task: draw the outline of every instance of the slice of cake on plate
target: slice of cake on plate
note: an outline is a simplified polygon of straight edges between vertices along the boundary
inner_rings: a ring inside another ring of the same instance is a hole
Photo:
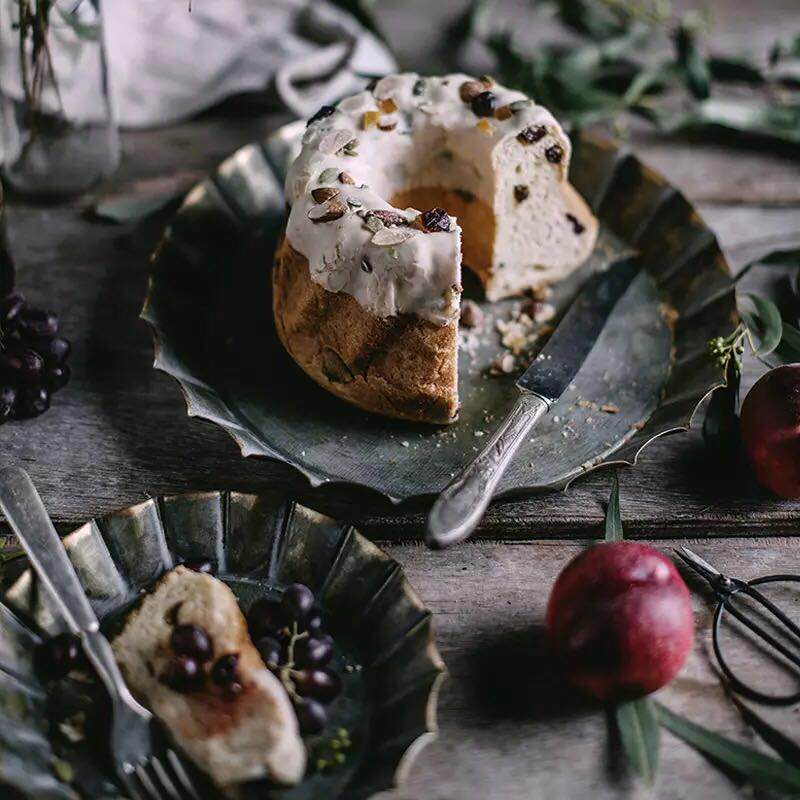
[[[288,696],[279,679],[266,667],[249,637],[245,620],[231,590],[217,578],[178,567],[167,574],[131,615],[112,646],[127,683],[134,695],[162,722],[177,745],[224,790],[246,781],[266,778],[278,784],[294,785],[303,778],[307,753],[299,734],[297,719]]]

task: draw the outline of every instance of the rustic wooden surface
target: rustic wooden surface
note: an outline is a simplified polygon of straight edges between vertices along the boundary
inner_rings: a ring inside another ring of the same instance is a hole
[[[492,506],[479,530],[479,541],[445,553],[430,553],[417,543],[424,519],[419,510],[379,508],[370,497],[344,503],[338,491],[313,492],[278,464],[240,458],[235,444],[215,426],[187,418],[179,390],[170,378],[153,371],[149,332],[137,318],[145,287],[148,256],[163,223],[111,225],[89,220],[81,213],[92,197],[52,206],[13,201],[9,214],[10,232],[19,268],[19,286],[34,302],[52,305],[61,315],[66,335],[74,341],[73,379],[46,415],[36,421],[0,427],[0,464],[20,464],[29,470],[60,529],[67,530],[86,519],[140,501],[144,496],[209,488],[252,490],[277,481],[307,504],[354,520],[365,533],[390,542],[387,549],[405,566],[413,585],[436,615],[439,643],[451,673],[440,700],[441,739],[423,753],[402,790],[385,795],[393,800],[631,797],[643,794],[610,750],[605,711],[579,701],[549,672],[538,645],[548,590],[560,568],[597,533],[610,486],[608,475],[598,472],[575,483],[568,491]],[[637,466],[621,473],[622,509],[627,535],[651,539],[699,539],[696,549],[721,567],[747,578],[773,570],[800,570],[800,502],[779,501],[757,487],[744,469],[725,471],[707,459],[697,425],[691,432],[663,439],[646,450]],[[784,152],[673,140],[637,130],[630,142],[642,158],[684,191],[715,230],[735,271],[760,252],[800,240],[800,159]],[[164,130],[124,134],[124,163],[106,192],[138,196],[189,186],[240,145],[262,137],[285,120],[277,114],[232,106]],[[686,670],[660,697],[668,706],[744,742],[758,743],[724,697],[707,656],[709,609],[699,583],[694,583],[698,640]],[[775,38],[800,31],[797,0],[777,0],[759,5],[758,18],[743,0],[714,2],[716,40],[730,47],[765,49]],[[752,797],[690,749],[665,732],[657,796],[662,799]],[[415,68],[442,28],[429,18],[460,3],[411,1],[386,5],[385,24],[398,32],[402,62]],[[781,292],[779,274],[760,268],[746,277],[746,287]],[[775,718],[781,728],[798,735],[797,711]]]
[[[73,378],[46,415],[32,422],[9,424],[0,429],[1,461],[28,467],[55,519],[64,529],[90,517],[139,501],[146,492],[154,495],[198,488],[235,488],[252,491],[274,479],[301,493],[305,503],[353,517],[365,531],[381,538],[419,537],[423,516],[398,513],[393,508],[376,509],[369,498],[342,508],[335,491],[310,492],[282,466],[261,460],[243,460],[228,435],[206,422],[187,419],[179,390],[171,379],[151,369],[152,351],[148,329],[137,318],[145,288],[148,254],[157,239],[161,223],[112,225],[87,219],[81,212],[88,198],[54,206],[13,201],[9,211],[10,234],[19,268],[18,285],[34,302],[51,305],[61,313],[65,333],[74,341]],[[637,466],[622,473],[622,508],[632,536],[790,534],[796,530],[800,503],[774,499],[754,485],[744,470],[725,475],[706,459],[698,429],[655,442],[643,454]],[[797,238],[800,203],[795,195],[800,181],[800,162],[781,155],[724,149],[716,145],[674,145],[650,139],[637,148],[645,160],[659,167],[690,196],[743,194],[739,203],[698,201],[698,207],[718,234],[734,268],[740,268],[753,254]],[[253,118],[216,114],[166,130],[125,134],[125,161],[112,187],[119,194],[142,194],[191,183],[241,144],[262,136],[277,123],[274,117]],[[485,537],[588,536],[600,518],[609,480],[602,472],[580,479],[568,491],[495,506],[489,511],[478,533]],[[786,202],[766,204],[756,176],[794,175],[786,184]],[[761,268],[750,273],[746,285],[763,289],[777,280],[775,269]],[[704,152],[719,167],[690,169],[685,162],[704,164]],[[736,167],[728,171],[721,165],[724,156]],[[741,178],[749,164],[750,184]]]
[[[433,555],[418,545],[393,545],[387,550],[404,564],[410,580],[435,613],[437,639],[449,672],[439,703],[440,738],[419,756],[403,789],[383,796],[384,800],[551,800],[595,798],[642,798],[648,795],[618,760],[618,752],[611,746],[605,709],[581,700],[555,676],[541,643],[541,631],[549,589],[565,561],[580,552],[585,543],[563,542],[517,543],[477,543]],[[693,593],[697,634],[694,648],[681,674],[655,697],[669,708],[713,730],[755,748],[763,747],[723,693],[713,669],[708,632],[712,609],[701,581],[682,571]],[[659,800],[714,800],[749,796],[731,778],[710,765],[696,752],[664,730],[660,749],[661,765],[653,796]],[[780,538],[766,543],[751,540],[690,542],[693,549],[719,568],[748,578],[800,566],[800,540]],[[759,707],[772,724],[800,743],[797,708],[772,711]],[[659,544],[668,551],[678,541],[666,541]]]

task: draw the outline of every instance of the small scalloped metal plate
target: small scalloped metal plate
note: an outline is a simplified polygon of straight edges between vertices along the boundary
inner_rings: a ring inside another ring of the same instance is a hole
[[[331,707],[330,725],[320,737],[309,740],[312,748],[340,727],[348,728],[353,745],[345,765],[326,772],[311,771],[299,786],[281,791],[256,783],[243,788],[240,799],[307,800],[368,797],[401,782],[415,756],[436,734],[436,703],[445,668],[433,640],[431,615],[409,585],[399,564],[352,528],[290,501],[279,491],[257,495],[209,492],[156,498],[87,523],[64,539],[66,550],[104,627],[113,626],[142,590],[181,559],[208,558],[217,562],[219,576],[229,584],[244,605],[293,581],[306,583],[317,593],[338,647],[333,663],[344,680],[344,690]],[[101,688],[70,679],[48,687],[42,684],[34,668],[34,649],[41,637],[64,629],[48,599],[29,570],[9,589],[0,605],[0,797],[6,784],[32,800],[75,800],[78,796],[120,798],[96,739],[70,743],[55,723],[81,710],[91,722],[93,708],[105,708]],[[65,782],[64,763],[75,777]],[[108,727],[100,723],[100,737]]]
[[[334,482],[369,488],[396,502],[440,492],[454,474],[474,456],[486,436],[511,407],[517,394],[512,377],[487,378],[487,366],[503,349],[493,321],[508,317],[515,300],[482,305],[487,322],[469,347],[462,346],[459,359],[461,410],[457,423],[441,428],[406,423],[362,412],[331,396],[305,376],[284,352],[272,327],[270,263],[285,213],[281,179],[303,124],[293,123],[265,143],[243,147],[186,198],[153,257],[153,269],[142,317],[152,326],[156,351],[155,366],[178,379],[190,414],[220,424],[240,445],[243,455],[268,457],[287,463],[305,475],[312,485]],[[609,461],[634,463],[640,450],[656,437],[688,428],[698,404],[724,380],[720,369],[704,356],[707,340],[729,332],[737,319],[734,290],[728,267],[715,238],[685,198],[658,175],[607,141],[581,133],[575,140],[570,179],[602,221],[598,243],[586,266],[555,290],[553,304],[562,312],[586,275],[638,250],[645,267],[622,298],[574,383],[521,449],[500,483],[497,495],[522,494],[562,487],[581,474]],[[481,294],[465,275],[465,295],[481,300]]]

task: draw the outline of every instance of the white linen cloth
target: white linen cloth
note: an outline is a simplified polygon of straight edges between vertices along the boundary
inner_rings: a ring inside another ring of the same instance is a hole
[[[112,93],[121,127],[146,127],[165,124],[187,117],[235,93],[263,90],[273,82],[281,101],[298,116],[307,116],[324,104],[363,86],[364,80],[355,76],[358,72],[381,75],[396,69],[396,62],[383,44],[346,12],[322,0],[191,0],[191,12],[186,0],[103,0],[103,11]]]
[[[355,73],[385,74],[396,69],[396,62],[383,44],[346,12],[323,0],[105,0],[101,0],[111,99],[120,127],[143,128],[169,124],[209,107],[233,94],[274,88],[281,102],[299,116],[308,116],[323,105],[361,87],[365,81]],[[82,123],[93,122],[105,112],[100,101],[98,48],[81,41],[73,28],[65,24],[56,11],[77,9],[77,18],[89,28],[97,16],[90,0],[58,0],[58,8],[51,12],[52,56],[59,87],[59,97],[47,92],[41,97],[44,107],[57,104],[68,119]],[[0,91],[8,100],[22,100],[18,53],[13,25],[17,14],[16,0],[0,0]]]

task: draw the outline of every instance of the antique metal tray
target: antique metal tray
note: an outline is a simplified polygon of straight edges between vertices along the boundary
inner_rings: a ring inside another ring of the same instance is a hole
[[[307,739],[310,766],[304,782],[292,789],[276,790],[257,782],[246,786],[239,797],[278,800],[311,800],[315,798],[366,798],[401,781],[417,752],[435,736],[437,694],[445,670],[432,637],[431,615],[408,584],[400,565],[350,527],[287,500],[279,493],[250,494],[207,492],[154,499],[85,524],[64,539],[68,554],[105,629],[116,625],[140,593],[166,570],[183,560],[209,559],[216,563],[219,577],[231,586],[243,606],[296,580],[314,589],[338,646],[332,663],[344,680],[343,693],[330,705],[330,722],[321,735]],[[31,572],[24,572],[0,602],[0,796],[38,800],[121,797],[112,780],[113,770],[106,760],[107,704],[99,685],[72,677],[55,683],[43,683],[35,666],[35,648],[41,637],[65,629]],[[347,728],[352,744],[344,764],[329,770],[317,771],[315,755],[324,752],[334,731]]]
[[[471,458],[494,423],[514,402],[513,376],[487,378],[487,366],[503,349],[493,321],[508,316],[514,300],[482,305],[488,320],[471,347],[461,349],[459,368],[462,406],[458,422],[444,429],[405,423],[362,412],[333,397],[308,379],[283,351],[272,327],[270,278],[271,256],[285,216],[282,174],[303,125],[295,122],[264,143],[246,146],[227,159],[213,175],[192,190],[168,227],[153,259],[149,289],[142,315],[154,330],[156,366],[178,380],[190,414],[220,424],[240,445],[243,455],[278,459],[300,471],[314,485],[337,483],[369,488],[396,502],[440,492],[454,473]],[[585,276],[632,252],[640,253],[644,269],[619,304],[571,389],[520,450],[500,484],[498,495],[521,494],[565,486],[576,477],[605,462],[634,462],[641,449],[656,437],[687,428],[700,401],[724,381],[720,369],[705,356],[706,341],[729,332],[737,317],[732,279],[716,239],[681,193],[627,152],[602,139],[582,133],[575,137],[570,179],[600,217],[601,231],[595,253],[577,275],[558,287],[552,302],[562,311]],[[480,291],[465,278],[465,294],[481,301]]]

